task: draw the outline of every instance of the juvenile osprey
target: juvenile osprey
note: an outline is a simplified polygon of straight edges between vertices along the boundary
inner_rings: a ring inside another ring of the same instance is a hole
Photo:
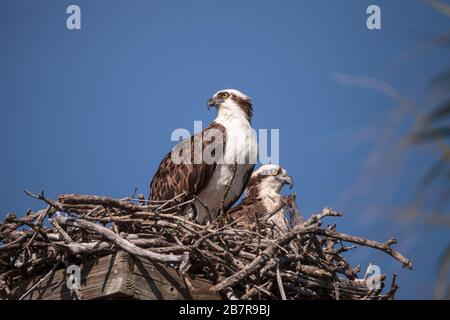
[[[253,108],[249,97],[237,90],[228,89],[219,91],[208,101],[208,108],[215,107],[218,113],[214,121],[201,132],[183,141],[173,148],[161,162],[159,167],[151,182],[149,200],[169,200],[176,197],[176,203],[181,204],[193,199],[193,201],[182,207],[183,214],[195,218],[198,223],[205,224],[214,220],[221,211],[225,212],[239,199],[247,184],[256,163],[258,150],[255,133],[251,126]]]
[[[247,187],[245,191],[246,196],[239,205],[227,212],[227,217],[232,221],[240,219],[238,223],[250,227],[255,223],[256,219],[255,213],[257,213],[259,218],[265,215],[272,214],[270,218],[268,218],[268,222],[273,223],[276,230],[280,233],[288,232],[290,223],[285,219],[285,209],[283,205],[283,200],[280,192],[283,186],[287,184],[292,188],[293,180],[288,174],[286,170],[277,165],[270,164],[261,166],[258,170],[254,171]]]

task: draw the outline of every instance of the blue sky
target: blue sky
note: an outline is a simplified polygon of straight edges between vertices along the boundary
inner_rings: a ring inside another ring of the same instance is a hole
[[[202,120],[206,126],[215,116],[215,112],[206,110],[206,101],[216,91],[223,88],[236,88],[248,94],[254,101],[254,128],[280,129],[280,162],[295,179],[300,208],[307,215],[329,206],[345,212],[345,217],[336,222],[341,231],[367,236],[382,241],[394,236],[400,241],[397,247],[414,260],[415,271],[402,270],[398,263],[382,254],[365,250],[350,255],[351,259],[365,268],[369,262],[380,264],[383,273],[399,272],[400,298],[432,298],[438,256],[449,242],[448,229],[407,224],[396,214],[412,203],[420,176],[433,159],[433,154],[425,147],[400,152],[396,143],[407,131],[413,119],[392,98],[375,89],[341,81],[355,76],[369,78],[390,86],[419,106],[425,94],[427,81],[449,65],[448,50],[440,48],[420,49],[433,38],[450,29],[450,19],[422,2],[409,0],[387,1],[342,0],[338,1],[214,1],[208,0],[170,1],[107,1],[103,0],[51,1],[0,0],[0,127],[1,167],[0,218],[10,211],[21,213],[28,208],[40,208],[40,204],[24,196],[23,189],[38,192],[44,189],[48,196],[55,197],[61,193],[103,194],[118,197],[130,195],[135,187],[147,195],[149,182],[160,160],[173,145],[169,137],[175,128],[193,129],[193,120]],[[378,3],[382,12],[382,30],[371,31],[366,28],[366,7]],[[82,30],[70,31],[66,28],[66,7],[74,3],[81,7]]]

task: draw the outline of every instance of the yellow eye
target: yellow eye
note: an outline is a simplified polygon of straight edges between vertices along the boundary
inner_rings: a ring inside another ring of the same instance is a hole
[[[225,99],[229,97],[229,93],[227,92],[223,92],[222,94],[222,98]]]
[[[278,175],[279,169],[272,169],[272,172],[271,172],[273,176],[274,176]]]

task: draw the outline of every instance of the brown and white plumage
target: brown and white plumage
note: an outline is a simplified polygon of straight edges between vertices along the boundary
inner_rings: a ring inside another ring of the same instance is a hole
[[[247,96],[234,89],[228,89],[217,92],[208,102],[208,107],[215,107],[218,112],[216,119],[206,128],[196,135],[179,143],[161,162],[159,167],[151,182],[149,200],[170,200],[177,196],[176,203],[184,203],[191,199],[195,200],[182,208],[184,214],[194,217],[198,223],[208,223],[215,219],[222,209],[226,211],[238,200],[245,188],[255,165],[258,152],[255,133],[250,124],[253,110],[250,100]],[[190,147],[190,163],[185,161],[181,163],[174,161],[173,151],[183,150],[187,143]],[[210,154],[219,156],[213,162],[204,157],[197,161],[199,154],[203,156],[202,152],[208,147],[213,150]],[[196,145],[196,141],[202,142]],[[198,145],[202,145],[199,150]]]
[[[284,233],[289,230],[289,223],[285,217],[285,210],[280,192],[284,185],[293,185],[293,180],[288,174],[286,170],[277,165],[269,164],[261,166],[258,170],[254,171],[245,192],[245,197],[241,203],[227,212],[227,217],[232,220],[239,220],[239,224],[246,226],[249,228],[253,226],[256,220],[255,212],[260,217],[270,213],[274,214],[267,221],[273,224],[279,232]]]

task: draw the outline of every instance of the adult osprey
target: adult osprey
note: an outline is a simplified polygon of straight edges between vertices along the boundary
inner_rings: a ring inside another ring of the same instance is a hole
[[[176,204],[182,204],[192,200],[189,204],[183,205],[181,209],[185,215],[195,218],[198,223],[204,224],[213,221],[221,211],[225,212],[239,199],[247,184],[256,163],[258,151],[255,132],[251,126],[253,108],[249,97],[236,89],[219,90],[208,102],[208,108],[215,107],[218,113],[214,121],[201,132],[183,141],[173,148],[161,162],[159,167],[151,182],[149,200],[169,200],[175,198]]]
[[[287,184],[292,188],[293,180],[288,174],[286,170],[277,165],[270,164],[262,166],[252,174],[250,181],[245,191],[246,196],[239,205],[233,208],[226,213],[227,217],[233,221],[240,219],[238,224],[250,227],[255,223],[256,218],[255,214],[258,214],[258,219],[267,215],[272,215],[268,218],[268,222],[273,224],[278,233],[286,233],[290,228],[291,222],[286,219],[285,214],[285,206],[280,192],[283,186]]]

